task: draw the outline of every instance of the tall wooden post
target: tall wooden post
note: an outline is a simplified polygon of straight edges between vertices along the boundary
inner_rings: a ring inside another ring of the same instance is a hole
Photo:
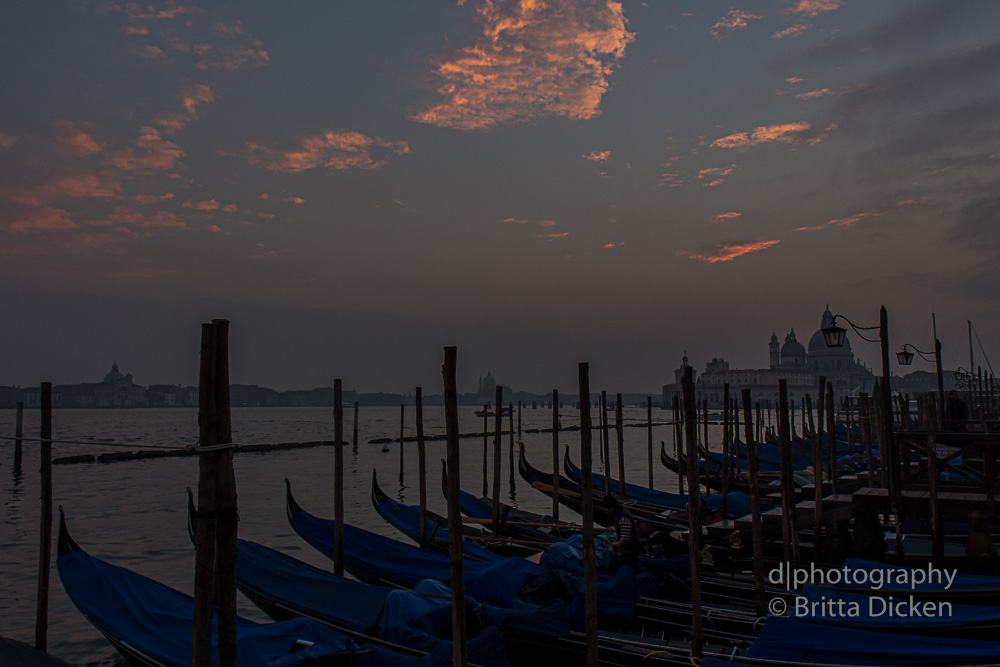
[[[50,574],[51,563],[52,497],[52,382],[42,382],[40,388],[40,533],[39,567],[36,608],[35,647],[43,651],[48,651],[48,621]]]
[[[728,518],[729,468],[730,446],[729,438],[730,434],[729,421],[730,416],[729,409],[729,383],[724,383],[723,392],[723,430],[722,453],[722,464],[720,467],[722,494],[722,498],[721,509],[724,520]]]
[[[22,401],[18,401],[16,409],[15,430],[15,448],[14,453],[15,467],[20,468],[20,463],[22,456],[23,420],[23,415],[24,405]]]
[[[344,484],[343,479],[344,471],[343,448],[343,412],[342,381],[339,377],[334,382],[334,436],[335,446],[334,513],[334,573],[342,576],[344,569],[343,534],[344,520]]]
[[[675,454],[675,458],[678,463],[677,476],[678,474],[678,492],[682,494],[685,492],[685,472],[684,467],[680,462],[685,458],[680,455],[683,450],[683,434],[681,430],[681,423],[680,401],[678,396],[674,395],[672,399],[674,447]],[[687,466],[693,465],[688,459]]]
[[[827,381],[826,401],[827,423],[827,429],[829,445],[827,455],[827,459],[832,493],[838,493],[838,483],[836,471],[836,464],[837,444],[835,415],[832,382]]]
[[[943,525],[938,496],[939,471],[936,450],[936,428],[937,412],[934,395],[929,393],[928,398],[930,403],[925,422],[928,434],[926,448],[928,480],[928,491],[930,507],[932,551],[932,562],[937,567],[944,567],[944,552]]]
[[[209,450],[199,453],[198,507],[196,517],[196,553],[193,620],[193,648],[192,667],[211,667],[212,609],[215,597],[216,529],[217,504],[216,491],[216,470],[218,462]],[[199,447],[210,448],[218,444],[216,426],[215,362],[216,354],[216,329],[211,323],[202,323],[199,387]]]
[[[756,612],[758,616],[766,615],[765,597],[763,536],[759,476],[759,445],[753,437],[753,421],[751,411],[751,388],[743,388],[742,393],[744,420],[744,435],[747,447],[753,541],[753,574],[756,605]]]
[[[586,660],[587,667],[599,667],[598,642],[597,580],[592,475],[592,452],[591,448],[592,432],[589,399],[590,395],[589,380],[589,363],[581,362],[578,366],[578,378],[580,398],[581,448],[581,486],[583,554],[585,598]]]
[[[399,448],[399,484],[404,485],[404,446],[405,424],[405,404],[401,404],[400,409],[400,425]]]
[[[867,392],[861,392],[859,395],[859,428],[865,452],[866,458],[868,477],[868,486],[872,486],[876,484],[876,480],[874,466],[874,458],[872,448],[872,435],[869,398]]]
[[[626,497],[625,483],[626,484],[625,472],[624,449],[623,426],[622,393],[617,393],[615,405],[616,413],[616,430],[618,463],[619,493],[623,498]],[[608,483],[608,490],[611,491],[610,480]]]
[[[494,532],[499,527],[500,509],[500,503],[499,490],[501,475],[501,470],[502,404],[502,386],[497,385],[495,398],[494,441],[492,500],[492,521]]]
[[[215,594],[218,618],[218,667],[234,667],[238,664],[237,645],[237,602],[236,569],[238,530],[238,510],[230,404],[229,341],[229,320],[215,319],[211,322],[216,329],[215,381],[217,424],[217,443],[230,445],[215,453],[218,463],[216,468],[217,480],[218,506],[216,560],[216,585]]]
[[[701,562],[700,556],[702,521],[700,486],[697,463],[697,407],[692,369],[685,367],[682,383],[684,402],[688,471],[688,498],[689,556],[691,583],[692,626],[691,651],[694,658],[702,658],[703,651],[700,568]]]
[[[601,414],[600,419],[602,439],[602,461],[604,465],[604,471],[606,479],[610,477],[610,455],[609,432],[609,427],[607,415],[607,394],[605,390],[601,391],[601,404],[600,408]],[[606,491],[611,492],[609,483]]]
[[[426,516],[427,500],[426,477],[426,460],[424,436],[422,418],[422,387],[417,387],[415,393],[415,412],[419,475],[419,505],[420,539],[421,546],[426,542]]]
[[[814,484],[814,511],[813,520],[814,542],[814,553],[818,553],[822,530],[822,518],[823,482],[821,471],[821,452],[820,435],[814,426],[811,395],[807,394],[805,398],[806,410],[808,414],[809,430],[812,434],[812,457]]]
[[[559,455],[559,408],[558,391],[553,389],[552,396],[552,469],[553,473],[552,504],[552,515],[555,521],[559,521],[559,498],[560,494]]]
[[[783,377],[779,382],[778,425],[779,450],[781,473],[782,525],[783,549],[784,562],[798,562],[798,558],[794,555],[793,543],[796,539],[795,512],[795,493],[792,466],[791,447],[789,437],[789,422],[787,398],[787,382]]]
[[[515,438],[514,427],[513,404],[512,401],[509,405],[509,480],[510,494],[513,499],[515,491],[515,467],[514,450]]]
[[[648,480],[648,488],[653,489],[654,484],[653,475],[653,437],[652,414],[652,400],[651,396],[647,396],[647,458]]]
[[[461,533],[462,527],[460,504],[461,483],[456,370],[457,351],[455,347],[444,347],[445,357],[443,367],[446,420],[448,486],[448,530],[452,538],[449,542],[450,566],[450,580],[452,596],[452,623],[453,657],[452,664],[456,667],[466,667],[468,663],[466,639],[467,632],[466,625],[465,590]],[[498,400],[496,409],[499,416],[502,405]]]
[[[488,405],[484,403],[483,408],[483,461],[482,465],[483,473],[483,497],[489,497],[488,472],[488,436],[489,432],[488,421]]]
[[[522,437],[522,401],[519,400],[517,407],[518,408],[517,415],[517,436],[519,442]]]
[[[353,406],[354,410],[353,415],[353,427],[352,450],[354,454],[357,454],[358,444],[359,440],[358,436],[359,430],[359,402],[355,401]]]
[[[709,419],[708,414],[707,399],[702,399],[702,406],[703,426],[704,438],[703,442],[706,453],[709,450]],[[711,489],[707,482],[709,471],[709,462],[706,457],[705,464],[706,462],[705,471],[706,475],[705,494],[711,496]],[[696,455],[694,462],[699,472],[699,481],[700,479],[700,464],[699,466],[700,452],[696,451]]]

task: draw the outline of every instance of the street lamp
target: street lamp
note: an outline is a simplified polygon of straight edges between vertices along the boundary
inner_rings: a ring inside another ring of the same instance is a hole
[[[834,315],[829,326],[822,328],[824,339],[828,347],[842,347],[845,339],[846,329],[837,325],[838,318],[845,320],[864,341],[880,343],[882,364],[882,390],[880,394],[880,407],[882,427],[880,435],[884,443],[888,460],[882,463],[888,465],[888,480],[890,500],[896,516],[897,552],[901,553],[902,546],[899,534],[899,513],[902,499],[898,476],[898,461],[895,449],[893,415],[891,405],[891,381],[889,355],[887,310],[884,305],[880,309],[879,326],[859,327],[842,315]],[[865,336],[861,331],[872,331],[879,330],[879,340],[874,340]]]
[[[923,351],[911,344],[907,343],[896,353],[898,363],[903,366],[909,366],[912,362],[915,354],[906,348],[910,348],[926,361],[934,361],[936,369],[937,388],[938,398],[938,410],[939,424],[943,428],[944,421],[945,407],[943,385],[943,377],[941,357],[941,343],[935,336],[935,350],[933,353]],[[933,358],[928,358],[926,355],[934,354]]]

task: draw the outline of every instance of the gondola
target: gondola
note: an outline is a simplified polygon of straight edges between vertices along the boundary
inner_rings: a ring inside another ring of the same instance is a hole
[[[450,537],[447,518],[425,509],[425,531],[423,544],[420,533],[420,509],[416,506],[403,504],[389,497],[380,487],[377,480],[377,472],[373,469],[371,494],[372,502],[377,513],[388,523],[419,545],[448,554]],[[464,557],[471,560],[482,561],[497,561],[509,556],[529,556],[539,551],[539,546],[531,547],[523,545],[484,529],[463,525],[462,532]]]
[[[0,665],[7,667],[73,667],[70,663],[66,662],[28,644],[9,638],[0,636]]]
[[[88,554],[70,536],[61,507],[57,567],[65,590],[72,602],[130,664],[140,667],[184,667],[192,662],[193,597],[124,568],[112,565]],[[426,657],[406,657],[369,645],[361,645],[328,627],[311,619],[299,618],[281,623],[259,624],[239,617],[237,623],[239,666],[244,667],[260,667],[279,663],[286,666],[331,664],[343,660],[357,660],[357,664],[375,667],[397,665],[428,666],[432,664]],[[213,636],[213,655],[217,639]]]

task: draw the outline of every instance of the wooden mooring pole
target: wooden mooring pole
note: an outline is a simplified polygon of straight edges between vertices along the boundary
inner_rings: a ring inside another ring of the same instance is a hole
[[[52,427],[52,382],[42,382],[40,388],[40,539],[35,632],[35,647],[43,651],[48,651],[48,619],[51,555],[52,549]]]
[[[750,388],[743,388],[742,393],[744,420],[744,436],[746,440],[748,459],[748,473],[750,485],[751,512],[753,540],[753,572],[756,612],[758,616],[765,616],[767,612],[765,601],[765,571],[759,476],[759,445],[753,436],[753,425]]]
[[[701,561],[700,552],[701,544],[702,518],[697,449],[697,407],[691,366],[685,367],[682,383],[684,402],[687,454],[688,498],[688,521],[689,533],[688,538],[691,584],[692,626],[691,649],[692,657],[700,659],[703,653],[700,567]]]
[[[342,442],[343,434],[343,426],[342,381],[339,377],[334,382],[334,440],[335,444],[334,457],[335,461],[334,490],[334,573],[343,576],[344,568],[343,536],[344,518],[344,466]]]
[[[675,395],[672,398],[673,423],[674,449],[675,460],[678,462],[677,477],[678,475],[678,492],[682,494],[685,492],[685,481],[684,466],[680,463],[685,457],[680,456],[683,450],[683,438],[681,414],[679,400],[679,396]],[[686,465],[691,465],[690,460]]]
[[[22,449],[23,427],[23,417],[24,405],[22,401],[18,401],[16,409],[15,428],[15,438],[14,461],[15,469],[20,469],[23,452]]]
[[[626,482],[625,473],[623,426],[622,393],[617,393],[615,403],[616,424],[615,422],[617,444],[619,495],[624,498],[627,497],[625,487]],[[607,486],[609,492],[611,487],[609,482]]]
[[[404,447],[405,425],[405,403],[400,405],[400,420],[399,453],[399,484],[404,486]]]
[[[555,521],[559,521],[559,508],[560,504],[559,499],[560,494],[559,455],[559,410],[558,391],[553,389],[552,396],[552,468],[553,472],[552,497],[552,515]]]
[[[488,405],[484,403],[483,408],[483,460],[482,464],[483,476],[483,497],[489,497],[488,472],[488,450],[489,442],[488,409]]]
[[[654,485],[653,460],[653,436],[652,413],[652,397],[648,395],[646,400],[647,416],[647,459],[648,481],[648,488],[652,490]]]
[[[581,362],[578,367],[578,378],[580,398],[581,454],[581,492],[583,532],[583,556],[585,593],[586,667],[599,667],[598,639],[597,580],[592,480],[591,419],[590,412],[589,363]],[[601,409],[604,413],[604,401],[602,400]]]
[[[493,470],[492,485],[492,523],[494,532],[499,528],[500,508],[499,490],[501,477],[501,469],[502,405],[502,386],[498,385],[496,389],[495,399],[494,432]]]
[[[418,457],[419,512],[420,532],[419,536],[421,547],[426,543],[426,515],[427,503],[425,446],[422,416],[422,387],[416,387],[415,394],[415,413]]]
[[[358,436],[359,432],[359,402],[355,400],[353,407],[353,429],[352,450],[354,454],[357,454],[359,438]]]
[[[462,540],[457,538],[461,535],[462,523],[460,504],[461,482],[456,370],[457,352],[456,347],[444,347],[445,356],[443,368],[447,446],[448,498],[448,530],[453,539],[449,540],[450,570],[450,578],[452,597],[452,624],[453,658],[452,664],[456,667],[466,667],[468,663],[466,632],[465,588],[463,561]],[[502,405],[498,399],[496,409],[499,416]]]
[[[778,423],[779,451],[781,471],[782,526],[783,548],[783,555],[786,563],[794,562],[797,568],[799,561],[797,550],[797,534],[795,516],[796,511],[795,502],[795,491],[792,466],[792,456],[790,438],[790,429],[787,396],[787,381],[783,377],[779,382],[779,399],[777,415]]]
[[[515,486],[515,465],[514,450],[515,442],[514,423],[513,402],[509,403],[509,492],[512,500],[516,491]],[[498,404],[498,410],[500,409]]]

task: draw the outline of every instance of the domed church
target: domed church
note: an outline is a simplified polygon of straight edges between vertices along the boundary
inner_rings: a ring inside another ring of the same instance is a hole
[[[789,329],[782,345],[776,332],[772,332],[769,342],[769,367],[765,369],[732,369],[723,358],[714,358],[706,364],[705,371],[695,379],[699,400],[707,400],[710,406],[718,407],[722,404],[724,385],[728,383],[731,397],[738,398],[742,389],[749,386],[754,400],[778,401],[778,380],[786,380],[789,401],[801,401],[807,393],[816,398],[818,378],[823,375],[832,384],[836,400],[846,396],[854,396],[861,392],[871,392],[875,378],[872,371],[855,358],[848,337],[842,348],[828,348],[821,329],[832,324],[833,316],[828,305],[821,318],[820,328],[809,338],[808,350],[797,338],[794,328]],[[675,373],[675,382],[663,387],[664,406],[670,407],[673,395],[681,396],[680,380],[685,366],[689,365],[686,353],[682,365]]]

